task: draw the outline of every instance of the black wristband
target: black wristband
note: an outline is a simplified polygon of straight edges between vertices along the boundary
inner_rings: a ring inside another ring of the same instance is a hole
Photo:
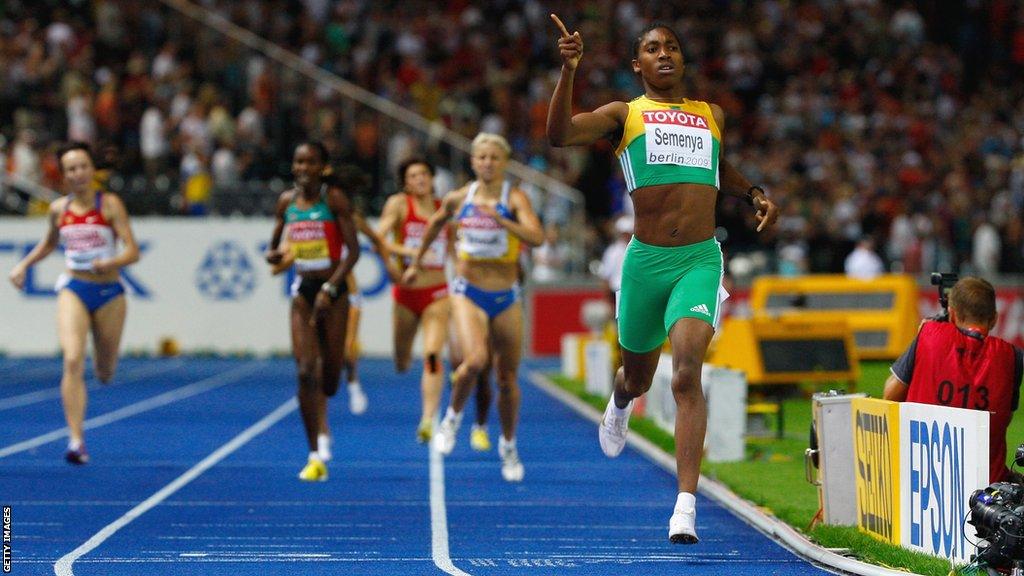
[[[765,191],[762,187],[755,185],[748,188],[747,195],[747,201],[749,205],[753,206],[754,192],[755,190],[760,192],[762,196],[767,196]]]

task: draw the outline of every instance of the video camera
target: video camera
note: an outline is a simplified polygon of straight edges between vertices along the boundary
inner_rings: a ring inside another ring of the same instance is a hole
[[[959,279],[957,273],[945,273],[933,272],[930,277],[931,285],[938,287],[938,291],[939,301],[942,311],[930,319],[944,322],[949,320],[948,304],[949,292]]]
[[[978,544],[975,559],[980,564],[995,568],[1013,568],[1012,574],[1024,574],[1024,486],[1010,482],[996,482],[984,489],[975,491],[969,499],[970,511],[969,523],[975,527],[977,535],[982,539]],[[1015,464],[1024,466],[1024,443],[1017,448],[1015,456]]]

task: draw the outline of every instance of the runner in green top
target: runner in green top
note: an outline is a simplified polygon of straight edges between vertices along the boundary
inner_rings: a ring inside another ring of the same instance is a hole
[[[297,275],[291,289],[292,299],[290,313],[291,337],[298,378],[297,396],[309,450],[307,463],[298,475],[302,481],[325,481],[328,476],[325,460],[329,460],[329,448],[318,444],[318,436],[326,431],[326,402],[338,389],[345,342],[349,302],[345,278],[352,270],[360,254],[351,207],[345,191],[325,178],[329,161],[327,149],[319,142],[305,142],[295,149],[292,165],[296,185],[279,196],[275,213],[275,224],[266,260],[278,273],[294,263]],[[283,249],[282,238],[287,239],[287,249]]]
[[[722,254],[714,235],[716,198],[719,191],[748,199],[756,211],[759,232],[775,222],[779,211],[760,187],[752,186],[721,154],[724,113],[718,105],[687,99],[684,94],[682,50],[678,35],[665,24],[645,27],[634,44],[632,67],[644,86],[644,95],[630,102],[613,101],[591,112],[572,115],[572,91],[575,74],[584,50],[580,32],[570,34],[556,15],[551,16],[561,33],[558,43],[562,63],[561,74],[548,107],[547,134],[553,146],[588,145],[606,137],[615,144],[635,210],[635,232],[624,259],[617,314],[623,365],[616,375],[614,389],[598,432],[604,454],[617,457],[625,443],[632,401],[650,388],[666,336],[670,340],[673,366],[672,389],[677,409],[675,432],[679,495],[668,527],[672,543],[696,543],[695,496],[706,427],[706,408],[701,386],[701,367],[726,293],[722,286]]]

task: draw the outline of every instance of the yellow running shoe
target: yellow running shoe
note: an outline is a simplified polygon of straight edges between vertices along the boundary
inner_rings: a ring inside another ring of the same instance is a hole
[[[470,442],[471,445],[474,450],[482,452],[489,451],[492,447],[486,427],[474,424],[471,431]]]
[[[417,442],[421,444],[428,444],[431,440],[433,436],[433,419],[424,417],[420,422],[416,434]]]
[[[303,481],[312,482],[325,482],[328,478],[328,472],[326,467],[322,461],[318,458],[310,456],[306,465],[298,474],[298,478]]]

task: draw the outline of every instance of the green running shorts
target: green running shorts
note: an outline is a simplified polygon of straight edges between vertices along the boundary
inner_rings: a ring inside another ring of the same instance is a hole
[[[723,285],[723,258],[720,245],[715,238],[684,246],[674,247],[660,247],[642,243],[634,237],[628,245],[623,263],[621,288],[617,301],[617,320],[620,345],[626,350],[637,353],[645,353],[662,346],[673,325],[681,318],[697,318],[705,321],[715,329],[719,319],[720,306],[729,296]]]

